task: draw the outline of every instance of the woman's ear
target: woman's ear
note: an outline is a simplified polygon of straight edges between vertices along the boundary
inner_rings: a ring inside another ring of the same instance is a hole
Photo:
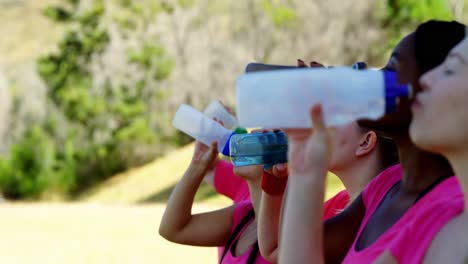
[[[366,155],[372,152],[376,146],[377,142],[377,136],[375,132],[373,131],[367,131],[361,138],[358,146],[355,152],[356,157],[361,157]]]

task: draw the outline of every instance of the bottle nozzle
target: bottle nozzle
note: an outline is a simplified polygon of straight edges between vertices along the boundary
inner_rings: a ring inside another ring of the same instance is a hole
[[[384,83],[385,93],[386,111],[387,113],[396,111],[398,99],[401,98],[411,98],[413,95],[413,90],[411,85],[405,84],[399,84],[397,79],[397,75],[395,71],[384,70]]]

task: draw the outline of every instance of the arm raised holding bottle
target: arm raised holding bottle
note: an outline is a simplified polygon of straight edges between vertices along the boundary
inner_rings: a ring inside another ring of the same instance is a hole
[[[194,214],[191,212],[195,194],[201,183],[205,174],[215,161],[218,155],[216,143],[213,143],[210,148],[199,142],[196,142],[193,156],[190,164],[183,176],[174,189],[170,197],[159,228],[160,235],[168,240],[176,243],[200,246],[220,246],[225,245],[229,237],[231,229],[234,206],[227,207],[223,209],[206,213]]]

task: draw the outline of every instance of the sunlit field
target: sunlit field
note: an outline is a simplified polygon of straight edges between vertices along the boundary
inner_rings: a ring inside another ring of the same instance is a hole
[[[216,263],[216,250],[212,248],[202,248],[176,245],[163,240],[156,232],[164,209],[164,205],[114,205],[81,204],[5,204],[0,207],[2,218],[0,222],[0,263],[108,263]],[[197,210],[208,210],[216,206],[197,206]]]
[[[142,167],[116,176],[80,198],[80,202],[68,203],[14,203],[4,202],[0,207],[0,263],[148,263],[217,263],[217,249],[186,246],[170,243],[159,236],[157,230],[165,207],[165,203],[171,190],[188,163],[194,145],[190,145]],[[229,200],[215,193],[209,185],[205,184],[198,194],[194,212],[199,212],[217,209],[229,204]],[[328,198],[342,188],[335,176],[330,175],[327,190]]]

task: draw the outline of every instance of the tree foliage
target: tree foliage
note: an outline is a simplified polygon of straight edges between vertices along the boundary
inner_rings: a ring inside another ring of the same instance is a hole
[[[54,51],[39,58],[37,65],[38,72],[46,87],[45,119],[17,118],[13,115],[21,110],[20,100],[14,100],[11,120],[27,124],[19,135],[15,135],[9,156],[0,161],[0,189],[4,195],[14,198],[39,198],[55,193],[67,196],[75,194],[116,173],[144,163],[174,147],[187,143],[190,139],[174,129],[170,121],[179,104],[187,103],[201,109],[213,99],[219,99],[232,106],[234,102],[235,80],[250,61],[294,65],[299,57],[307,61],[315,60],[328,65],[348,65],[358,60],[363,60],[376,67],[383,66],[387,54],[404,35],[415,29],[418,24],[429,19],[453,19],[453,13],[446,0],[367,0],[353,1],[249,0],[241,1],[219,0],[62,0],[60,5],[47,7],[42,14],[67,28]],[[458,13],[463,13],[463,5],[457,5]]]
[[[165,99],[164,90],[160,87],[163,80],[169,77],[174,66],[174,61],[168,55],[164,47],[158,43],[157,35],[153,34],[151,38],[141,38],[146,32],[148,24],[163,10],[160,5],[145,6],[128,1],[78,1],[66,0],[62,5],[49,7],[43,12],[46,16],[58,23],[65,23],[68,29],[58,44],[56,51],[40,58],[38,62],[38,71],[47,86],[48,113],[46,122],[34,124],[26,132],[21,140],[12,146],[9,158],[2,161],[0,173],[0,187],[5,195],[12,198],[37,198],[52,192],[60,193],[64,195],[75,193],[122,170],[144,163],[159,154],[158,146],[162,149],[161,142],[169,141],[171,135],[166,135],[161,127],[167,126],[167,121],[158,117],[158,103]],[[124,38],[136,40],[133,45],[126,47],[118,53],[127,71],[107,71],[109,51],[116,42]]]

